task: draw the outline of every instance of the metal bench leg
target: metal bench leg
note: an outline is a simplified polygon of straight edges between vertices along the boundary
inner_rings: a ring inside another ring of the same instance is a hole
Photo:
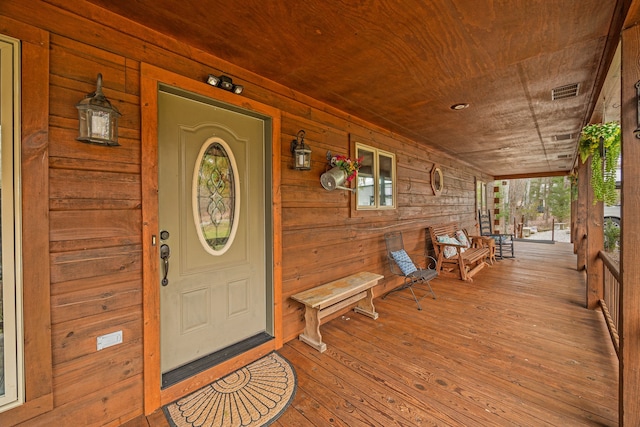
[[[420,310],[421,312],[422,308],[420,304],[418,300],[412,287],[409,287],[409,289],[417,305],[419,311]]]
[[[430,291],[433,296],[433,299],[436,299],[436,296],[431,286],[429,281],[424,282],[426,283],[429,288]]]

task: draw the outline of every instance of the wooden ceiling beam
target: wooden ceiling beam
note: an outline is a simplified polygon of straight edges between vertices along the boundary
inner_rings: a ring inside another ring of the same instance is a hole
[[[584,120],[583,127],[594,121],[594,112],[601,91],[604,85],[621,38],[621,33],[630,10],[633,0],[617,0],[614,12],[608,34],[605,47],[598,70],[596,77],[596,83],[595,90],[591,92],[591,98],[589,102],[589,110],[587,115]]]
[[[524,174],[515,174],[494,176],[493,179],[497,181],[502,180],[522,179],[535,178],[542,178],[549,177],[566,176],[571,173],[568,171],[556,171],[554,172],[547,172]]]

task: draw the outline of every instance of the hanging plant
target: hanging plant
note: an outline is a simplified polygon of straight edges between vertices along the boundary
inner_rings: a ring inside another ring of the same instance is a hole
[[[569,176],[571,187],[571,201],[576,201],[578,197],[578,177],[577,172],[576,174],[574,170]]]
[[[617,202],[616,185],[615,187],[617,162],[621,151],[621,132],[619,123],[615,122],[610,122],[602,124],[594,124],[583,127],[579,143],[579,151],[583,164],[591,156],[591,185],[594,192],[595,201],[604,201],[606,204],[613,205]],[[603,167],[603,153],[604,155],[604,170]]]

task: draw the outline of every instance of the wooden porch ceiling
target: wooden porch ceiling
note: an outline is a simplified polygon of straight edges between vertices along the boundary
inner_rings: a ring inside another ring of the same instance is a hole
[[[370,425],[383,427],[433,425],[498,426],[528,425],[543,426],[617,426],[618,364],[601,312],[584,309],[585,288],[584,273],[575,270],[575,256],[569,243],[545,244],[517,242],[517,259],[501,261],[475,276],[473,283],[437,278],[432,283],[438,299],[423,299],[423,311],[417,311],[414,303],[394,294],[385,299],[375,299],[378,320],[351,313],[328,322],[320,328],[328,350],[322,354],[296,339],[279,351],[294,365],[298,379],[298,390],[290,407],[274,425],[345,426]],[[147,419],[150,426],[167,425],[161,413]]]
[[[290,88],[418,142],[435,147],[494,176],[521,174],[552,174],[570,170],[574,162],[579,130],[589,122],[618,40],[628,1],[618,0],[547,1],[443,0],[428,3],[420,0],[388,0],[357,2],[304,1],[295,3],[258,0],[180,0],[138,0],[134,1],[88,0],[96,4]],[[577,84],[578,96],[552,101],[552,89]],[[468,109],[454,111],[449,107],[458,103],[469,103]]]

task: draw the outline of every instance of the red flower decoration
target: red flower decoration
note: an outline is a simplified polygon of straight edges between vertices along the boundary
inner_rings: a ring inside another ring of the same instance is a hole
[[[362,164],[363,157],[358,158],[354,160],[342,155],[338,155],[331,158],[331,165],[335,167],[337,166],[345,172],[347,176],[346,181],[351,182],[357,175],[358,171]]]

